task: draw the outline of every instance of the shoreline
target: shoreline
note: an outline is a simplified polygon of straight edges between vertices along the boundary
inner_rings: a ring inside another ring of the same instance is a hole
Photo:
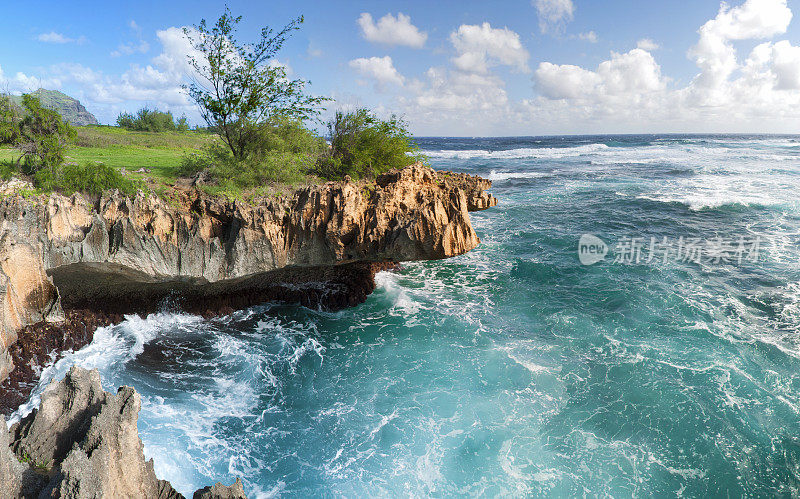
[[[34,389],[38,386],[42,371],[62,358],[65,352],[78,350],[92,343],[97,328],[117,325],[125,321],[125,316],[133,314],[144,316],[164,310],[160,306],[165,302],[143,301],[135,308],[123,302],[107,303],[106,307],[79,308],[65,308],[63,322],[41,322],[28,326],[18,334],[20,338],[8,351],[16,367],[0,385],[0,415],[7,418],[29,400]],[[228,315],[238,310],[270,302],[277,302],[334,311],[362,304],[375,289],[375,276],[379,271],[400,271],[401,265],[395,262],[359,262],[330,268],[335,272],[328,272],[331,280],[324,282],[314,282],[309,285],[291,285],[286,281],[258,291],[236,295],[230,294],[194,301],[186,297],[175,299],[169,307],[170,311],[193,314],[207,319]]]

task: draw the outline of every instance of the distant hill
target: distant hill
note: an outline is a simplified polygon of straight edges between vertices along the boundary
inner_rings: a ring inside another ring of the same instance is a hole
[[[76,126],[93,125],[99,124],[98,120],[90,113],[86,109],[79,101],[59,91],[52,90],[48,90],[40,88],[31,94],[39,98],[43,106],[56,111],[69,123]],[[19,105],[22,103],[22,96],[11,96],[12,101]]]

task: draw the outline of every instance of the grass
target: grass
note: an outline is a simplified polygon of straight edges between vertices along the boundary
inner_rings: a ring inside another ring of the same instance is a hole
[[[127,176],[135,180],[152,179],[155,184],[172,185],[177,177],[176,172],[186,154],[200,150],[203,146],[217,139],[212,135],[201,132],[142,132],[128,131],[117,127],[103,126],[77,127],[78,135],[76,144],[68,148],[66,155],[66,162],[82,164],[96,162],[101,162],[110,167],[127,171]],[[15,161],[19,155],[17,151],[7,148],[0,148],[0,164]],[[146,173],[135,173],[142,168],[150,171]]]

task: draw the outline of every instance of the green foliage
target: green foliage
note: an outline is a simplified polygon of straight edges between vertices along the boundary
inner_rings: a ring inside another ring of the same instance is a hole
[[[25,114],[20,122],[18,135],[14,141],[14,147],[21,152],[20,161],[24,159],[27,172],[34,172],[44,167],[58,165],[63,162],[67,144],[75,140],[76,134],[75,129],[63,120],[57,112],[43,107],[38,98],[30,94],[25,94],[22,98]]]
[[[188,131],[189,129],[189,124],[187,119],[186,116],[183,116],[175,122],[175,127],[176,131],[183,132]]]
[[[16,165],[11,161],[0,161],[0,179],[5,180],[10,180],[17,171]]]
[[[387,120],[382,120],[363,107],[352,112],[337,111],[333,119],[327,123],[331,146],[328,154],[321,158],[315,172],[322,178],[336,180],[348,175],[354,178],[373,178],[379,174],[394,168],[401,168],[424,159],[409,133],[405,122],[393,115]]]
[[[21,119],[19,110],[9,97],[5,95],[0,95],[0,145],[13,145],[19,136],[19,123]]]
[[[207,147],[200,153],[195,152],[185,156],[178,171],[179,175],[193,177],[203,170],[223,190],[234,191],[250,189],[274,183],[295,183],[303,180],[306,174],[314,169],[319,157],[327,148],[324,140],[306,128],[297,120],[283,119],[271,124],[262,124],[257,129],[248,148],[249,152],[244,159],[237,160],[228,148],[218,142]]]
[[[137,111],[136,115],[129,113],[120,113],[116,122],[119,127],[132,131],[149,132],[182,131],[188,130],[188,123],[185,116],[180,119],[176,122],[171,112],[163,112],[156,109],[152,110],[145,106]]]
[[[71,163],[40,169],[34,176],[34,184],[43,191],[58,191],[68,194],[79,192],[98,195],[104,191],[116,189],[123,193],[131,196],[135,195],[138,187],[136,183],[122,175],[117,169],[107,166],[102,163],[91,162],[81,165]]]
[[[197,104],[204,119],[210,127],[214,127],[237,161],[253,162],[248,156],[261,154],[258,143],[262,125],[275,121],[279,118],[288,118],[301,121],[318,115],[320,105],[327,99],[306,95],[305,90],[306,80],[290,80],[283,65],[273,63],[274,58],[292,31],[297,30],[303,21],[302,17],[293,20],[277,33],[268,27],[262,28],[259,42],[253,44],[239,43],[236,38],[236,30],[242,16],[234,17],[227,6],[222,16],[210,28],[203,19],[195,30],[183,29],[185,33],[201,56],[189,59],[191,64],[200,77],[197,82],[185,87],[191,97]]]

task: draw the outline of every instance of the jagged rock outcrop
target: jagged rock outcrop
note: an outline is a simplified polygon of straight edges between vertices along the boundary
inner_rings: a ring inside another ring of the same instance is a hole
[[[0,381],[7,377],[14,364],[8,351],[33,324],[60,323],[75,310],[112,314],[151,311],[168,297],[191,312],[235,309],[274,299],[337,308],[361,303],[374,286],[373,274],[393,262],[447,258],[465,253],[480,243],[469,221],[468,211],[494,206],[497,200],[485,191],[492,183],[470,175],[437,172],[420,164],[382,175],[373,183],[349,181],[302,187],[281,195],[248,203],[208,197],[192,187],[176,190],[169,201],[141,193],[132,199],[116,193],[91,200],[79,196],[9,196],[0,200]]]
[[[226,486],[220,483],[206,487],[195,492],[192,499],[245,499],[246,497],[241,480],[237,478],[234,484],[230,486]]]
[[[0,417],[0,498],[31,497],[58,497],[66,499],[99,498],[145,498],[162,499],[183,498],[169,483],[156,477],[152,460],[145,461],[142,443],[138,435],[137,423],[141,402],[139,396],[132,387],[121,387],[116,395],[103,391],[98,372],[73,367],[62,381],[52,383],[42,395],[41,406],[7,431],[5,421]],[[232,486],[217,485],[198,490],[194,497],[221,499],[245,497],[241,482],[237,480]]]

